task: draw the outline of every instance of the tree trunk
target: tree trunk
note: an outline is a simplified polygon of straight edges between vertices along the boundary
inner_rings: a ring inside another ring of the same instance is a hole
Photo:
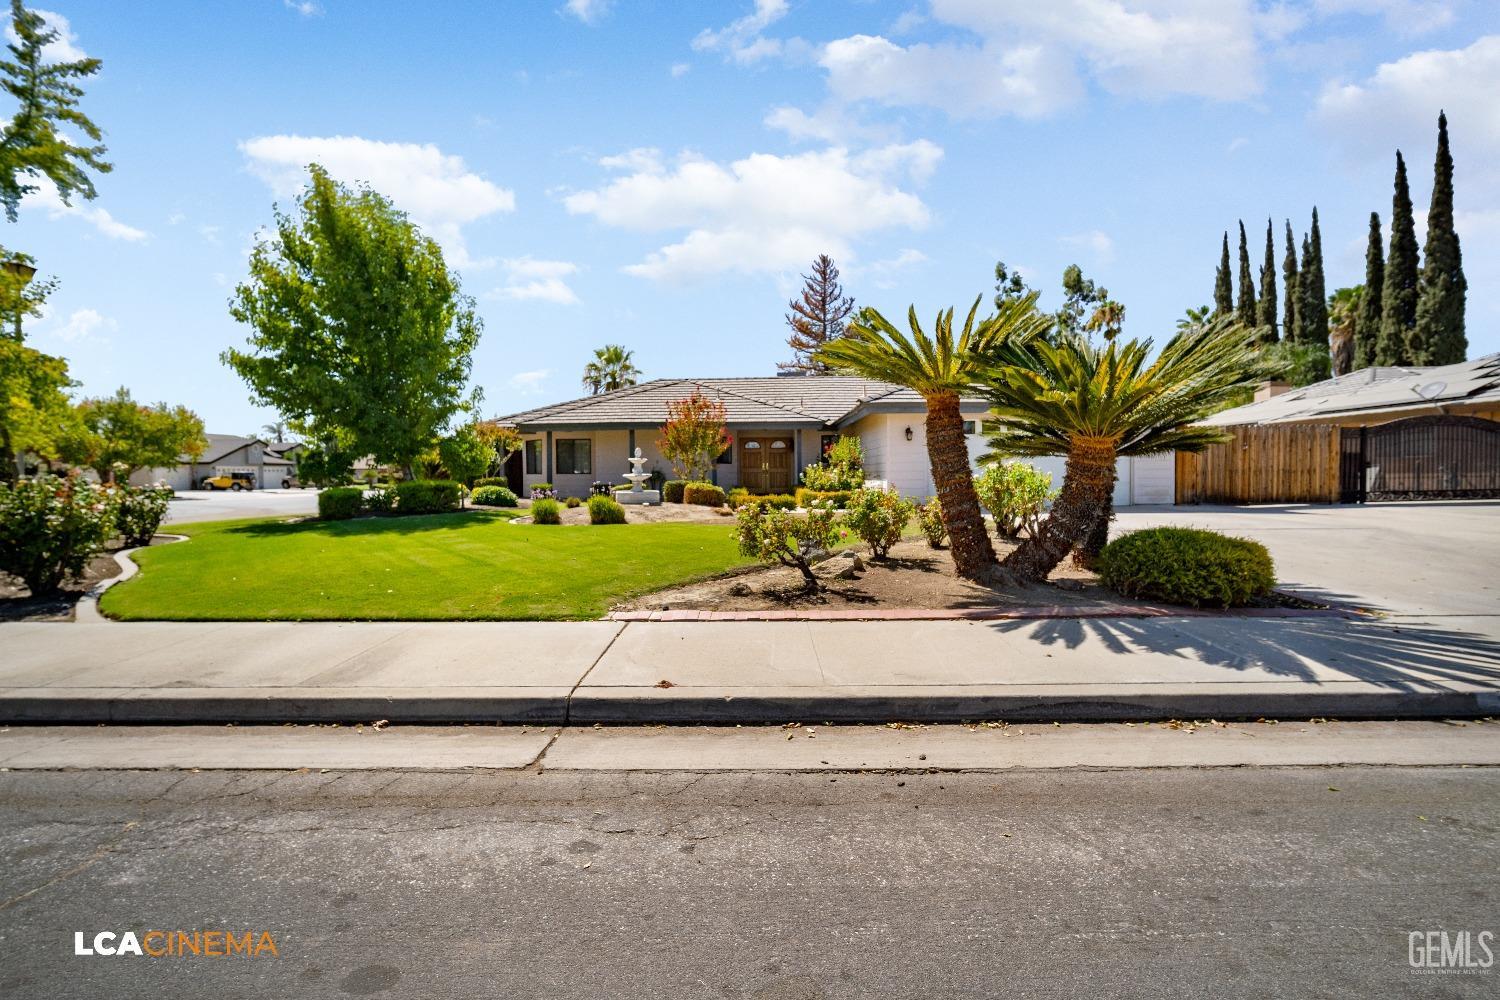
[[[1114,482],[1111,480],[1111,496],[1107,498],[1094,525],[1083,542],[1073,553],[1074,566],[1087,569],[1095,568],[1099,555],[1109,540],[1109,525],[1113,515],[1112,496]]]
[[[24,475],[24,459],[21,453],[12,451],[11,436],[8,428],[0,427],[0,458],[5,463],[0,466],[0,482],[9,483],[18,482]]]
[[[974,487],[960,409],[960,400],[956,392],[927,397],[926,442],[932,475],[956,569],[960,576],[977,581],[996,565],[996,556],[985,526],[981,509]]]
[[[1025,581],[1044,582],[1052,570],[1094,529],[1099,513],[1110,502],[1115,474],[1117,440],[1113,438],[1094,438],[1074,437],[1069,451],[1062,489],[1038,533],[1024,540],[1005,560],[1004,566]]]

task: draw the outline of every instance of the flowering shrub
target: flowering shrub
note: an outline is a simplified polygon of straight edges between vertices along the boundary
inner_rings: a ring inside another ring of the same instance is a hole
[[[916,511],[919,525],[925,536],[930,547],[936,549],[942,548],[947,537],[947,530],[943,521],[941,507],[938,498],[934,497],[928,503],[917,506]]]
[[[809,587],[816,589],[818,582],[811,568],[811,559],[818,553],[832,547],[837,539],[833,509],[818,508],[801,517],[780,510],[755,504],[745,504],[738,509],[735,536],[742,554],[769,564],[779,564],[798,569]]]
[[[845,508],[845,522],[871,549],[874,559],[884,559],[893,545],[901,539],[903,529],[915,511],[915,505],[893,490],[859,490],[854,493]]]
[[[975,489],[981,503],[994,517],[998,533],[1007,538],[1017,538],[1024,527],[1029,536],[1035,537],[1045,505],[1057,495],[1051,488],[1051,475],[1022,462],[1005,462],[987,466],[975,480]]]
[[[21,480],[12,485],[0,484],[0,570],[22,578],[34,597],[54,593],[65,579],[80,577],[91,559],[99,553],[115,532],[118,504],[116,492],[73,476],[64,479],[51,475]]]
[[[803,481],[808,490],[823,492],[849,491],[858,489],[863,485],[864,479],[860,441],[856,436],[841,436],[829,449],[825,457],[827,464],[808,465],[804,470]]]
[[[130,487],[126,486],[116,491],[117,507],[116,528],[127,546],[142,546],[148,544],[162,522],[173,494],[170,488],[163,486]]]
[[[537,483],[532,486],[530,492],[530,497],[533,500],[546,499],[554,499],[557,495],[552,483]]]

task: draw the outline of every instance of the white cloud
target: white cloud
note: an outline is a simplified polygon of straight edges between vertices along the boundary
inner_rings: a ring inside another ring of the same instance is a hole
[[[706,29],[693,39],[692,46],[696,51],[721,51],[733,62],[748,65],[783,53],[785,43],[778,39],[765,38],[761,33],[769,26],[784,17],[788,10],[787,0],[755,0],[754,11],[719,30]]]
[[[32,10],[42,18],[46,27],[57,33],[57,38],[42,49],[42,60],[51,63],[80,61],[88,58],[87,54],[77,43],[77,38],[67,17],[55,12],[37,8]],[[5,34],[8,41],[16,44],[19,40],[13,27],[7,26]]]
[[[354,136],[308,137],[293,135],[255,137],[239,144],[252,172],[266,182],[278,196],[293,196],[305,185],[307,164],[318,162],[336,179],[347,184],[365,183],[389,198],[444,247],[455,267],[489,266],[493,260],[473,260],[468,254],[462,231],[466,225],[495,214],[511,212],[515,207],[515,194],[468,169],[461,157],[445,154],[435,145],[376,141]]]
[[[504,260],[500,263],[507,273],[506,282],[491,293],[491,297],[514,300],[537,300],[566,305],[575,304],[580,300],[564,279],[578,271],[577,264],[564,261],[538,260],[528,256]]]
[[[901,273],[928,261],[928,257],[920,251],[913,248],[906,248],[899,251],[894,257],[875,260],[862,267],[850,268],[846,276],[851,280],[859,280],[880,289],[887,289],[895,287],[897,278]]]
[[[828,84],[835,97],[850,102],[869,100],[892,106],[926,105],[936,107],[957,118],[988,117],[1009,114],[1027,118],[1045,116],[1073,103],[1084,93],[1069,59],[1053,49],[1037,46],[1005,48],[998,45],[916,44],[904,48],[880,36],[857,35],[827,43],[818,61],[829,72]]]
[[[149,238],[150,233],[116,220],[108,210],[85,201],[75,194],[71,204],[65,204],[50,181],[39,179],[37,190],[25,196],[23,200],[23,209],[28,206],[46,210],[49,219],[55,220],[66,217],[75,217],[87,222],[103,235],[109,238],[129,242],[140,242]]]
[[[563,201],[569,213],[592,216],[607,226],[642,232],[688,230],[679,242],[665,245],[624,271],[635,276],[663,280],[682,280],[726,272],[770,273],[801,266],[818,253],[830,253],[842,260],[853,256],[852,241],[870,232],[897,227],[913,229],[925,226],[930,214],[920,198],[900,186],[905,180],[920,181],[930,174],[943,152],[933,143],[921,140],[874,149],[856,156],[841,148],[783,156],[757,153],[724,165],[686,152],[669,166],[656,150],[638,150],[602,161],[603,165],[629,172],[604,186],[567,195]]]
[[[1319,14],[1326,16],[1350,13],[1381,16],[1390,28],[1400,33],[1410,35],[1428,32],[1451,24],[1455,16],[1453,0],[1315,0],[1315,8]]]
[[[308,18],[322,15],[324,11],[323,7],[316,0],[284,0],[285,7],[296,12],[303,17]]]
[[[90,308],[74,310],[68,317],[57,326],[47,331],[51,336],[70,343],[76,343],[88,341],[108,341],[102,334],[117,329],[116,321]]]
[[[1231,155],[1236,153],[1249,145],[1249,139],[1244,136],[1239,136],[1230,141],[1227,147],[1226,152]]]
[[[1099,263],[1108,263],[1114,259],[1114,245],[1110,236],[1105,232],[1096,229],[1081,233],[1059,237],[1059,243],[1065,246],[1086,251],[1092,254]]]
[[[522,395],[540,395],[542,385],[551,373],[550,369],[542,369],[515,373],[508,379],[508,385]]]
[[[818,141],[836,145],[870,141],[889,141],[895,132],[889,127],[868,125],[857,121],[838,104],[828,104],[811,114],[793,106],[780,106],[772,109],[762,122],[766,127],[783,132],[794,141]]]
[[[1446,109],[1453,141],[1462,161],[1472,164],[1500,156],[1500,106],[1494,98],[1500,91],[1500,35],[1488,35],[1462,49],[1421,51],[1379,66],[1373,75],[1360,82],[1334,82],[1325,87],[1316,104],[1315,117],[1355,155],[1389,157],[1393,147],[1402,146],[1409,151],[1433,148],[1438,110]]]
[[[691,68],[690,64],[681,62],[672,65],[669,70],[670,74],[673,78],[680,78],[688,73]]]
[[[583,23],[591,25],[597,23],[609,10],[614,0],[567,0],[564,9],[571,15]]]

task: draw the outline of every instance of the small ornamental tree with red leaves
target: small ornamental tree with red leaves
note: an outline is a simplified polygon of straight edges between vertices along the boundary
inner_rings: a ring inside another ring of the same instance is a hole
[[[659,451],[672,465],[677,476],[689,480],[706,480],[717,456],[730,446],[731,440],[726,431],[726,410],[723,404],[707,397],[696,389],[688,398],[668,403],[668,418],[657,441]]]

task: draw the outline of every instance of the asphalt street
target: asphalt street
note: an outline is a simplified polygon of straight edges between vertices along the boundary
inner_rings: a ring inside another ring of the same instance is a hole
[[[1495,996],[1500,973],[1437,974],[1411,968],[1410,933],[1499,930],[1500,771],[1483,768],[1342,767],[849,774],[574,772],[236,771],[0,772],[0,994],[9,997],[713,997],[717,998],[1198,996],[1235,997]],[[75,956],[73,934],[149,929],[271,932],[276,956]]]

